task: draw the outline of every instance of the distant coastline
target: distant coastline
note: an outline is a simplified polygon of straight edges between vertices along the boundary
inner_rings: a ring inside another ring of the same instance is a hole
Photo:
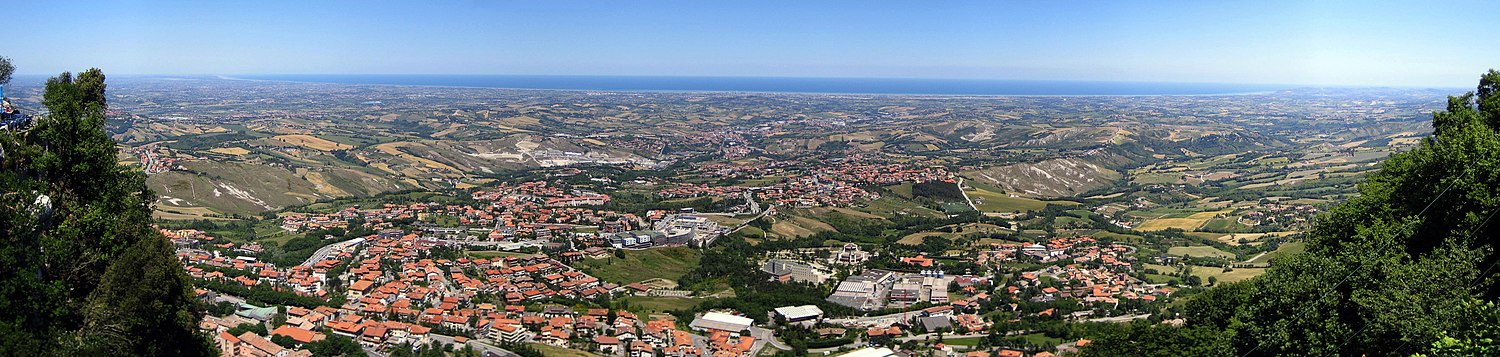
[[[1004,80],[873,78],[744,77],[598,76],[504,75],[299,75],[238,75],[225,77],[233,79],[346,84],[427,86],[551,90],[583,90],[639,92],[731,92],[898,95],[991,96],[1178,96],[1250,94],[1295,88],[1291,85],[1205,83]]]

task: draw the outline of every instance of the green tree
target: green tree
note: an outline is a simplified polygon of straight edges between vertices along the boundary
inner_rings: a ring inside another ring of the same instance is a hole
[[[274,343],[283,347],[290,348],[295,347],[297,342],[293,339],[287,336],[283,335],[275,335],[270,338],[270,341]]]
[[[1409,152],[1393,155],[1360,186],[1360,195],[1320,216],[1309,237],[1307,253],[1282,260],[1254,283],[1256,287],[1228,327],[1237,350],[1269,355],[1280,354],[1398,355],[1411,352],[1401,350],[1432,344],[1442,331],[1457,329],[1464,316],[1461,304],[1473,294],[1489,298],[1496,297],[1494,284],[1471,285],[1479,278],[1480,268],[1495,262],[1493,230],[1487,221],[1500,206],[1500,151],[1500,133],[1494,123],[1497,112],[1479,110],[1477,103],[1496,98],[1493,89],[1478,96],[1467,94],[1450,98],[1447,110],[1434,114],[1434,135]],[[1493,70],[1480,87],[1493,86]]]
[[[193,300],[192,288],[168,241],[150,226],[150,204],[154,199],[141,172],[118,166],[116,145],[104,131],[106,105],[104,73],[96,68],[76,75],[65,73],[47,80],[43,100],[49,114],[28,131],[0,133],[0,143],[6,154],[0,161],[0,232],[0,338],[0,351],[29,351],[41,355],[213,355],[213,345],[195,327],[202,314]]]
[[[257,323],[243,323],[242,323],[225,331],[232,335],[238,336],[246,332],[251,332],[263,336],[268,334],[268,330],[264,325]]]
[[[1500,127],[1500,115],[1495,115],[1500,112],[1500,96],[1494,95],[1500,92],[1500,72],[1492,69],[1482,76],[1476,91],[1479,112],[1486,113],[1490,127]]]
[[[1482,75],[1478,91],[1449,98],[1446,109],[1433,114],[1433,135],[1408,152],[1394,154],[1359,186],[1359,195],[1319,216],[1308,235],[1306,253],[1279,258],[1265,274],[1247,282],[1221,285],[1189,300],[1183,308],[1189,327],[1185,330],[1132,329],[1098,338],[1092,351],[1130,355],[1158,355],[1167,352],[1151,349],[1157,341],[1176,341],[1192,347],[1212,346],[1217,354],[1245,356],[1300,355],[1408,355],[1428,349],[1438,355],[1466,355],[1468,351],[1486,351],[1494,326],[1468,322],[1476,311],[1493,315],[1490,307],[1476,308],[1472,300],[1492,301],[1500,296],[1500,285],[1494,267],[1500,259],[1496,252],[1500,232],[1490,220],[1500,209],[1500,104],[1500,73],[1492,70]],[[1180,334],[1206,338],[1214,343],[1191,343]]]
[[[1426,350],[1426,354],[1418,354],[1414,356],[1493,356],[1500,355],[1500,307],[1492,301],[1484,301],[1470,300],[1465,305],[1465,312],[1468,317],[1466,327],[1452,335],[1447,332],[1440,333],[1438,339]]]
[[[1146,323],[1132,323],[1121,329],[1106,331],[1091,344],[1082,348],[1080,352],[1086,356],[1229,356],[1218,331],[1208,328],[1186,328]]]
[[[15,69],[11,59],[7,57],[0,56],[0,86],[11,83],[10,82]]]
[[[352,339],[334,334],[327,334],[325,339],[304,344],[302,348],[310,352],[315,356],[321,357],[354,356],[365,356],[363,349]]]

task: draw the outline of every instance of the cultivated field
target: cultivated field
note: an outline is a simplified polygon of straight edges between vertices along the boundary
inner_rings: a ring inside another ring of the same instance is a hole
[[[1188,231],[1194,230],[1203,225],[1208,219],[1178,218],[1158,218],[1147,221],[1136,227],[1137,230],[1144,231],[1159,231],[1172,228],[1176,228]]]
[[[826,223],[811,218],[798,216],[789,216],[782,218],[778,218],[776,223],[772,224],[771,233],[786,237],[803,237],[812,235],[822,231],[835,231],[834,227]]]
[[[1215,211],[1188,213],[1174,213],[1148,220],[1136,227],[1137,230],[1144,231],[1157,231],[1174,228],[1190,231],[1196,230],[1202,227],[1210,221],[1215,219],[1219,216],[1231,212],[1230,210],[1223,210],[1219,211]]]
[[[1227,258],[1235,258],[1234,254],[1226,252],[1210,246],[1190,246],[1186,247],[1172,247],[1167,250],[1169,255],[1202,257],[1213,256]]]
[[[1228,272],[1223,272],[1222,268],[1214,267],[1195,266],[1192,274],[1201,278],[1206,285],[1209,277],[1216,277],[1219,283],[1223,283],[1236,282],[1249,279],[1264,274],[1266,270],[1265,268],[1235,268]]]
[[[217,148],[209,149],[208,151],[216,153],[231,155],[240,156],[246,155],[250,153],[250,151],[246,149],[238,147],[229,147],[225,148]]]
[[[292,135],[280,135],[271,138],[279,141],[316,150],[324,151],[343,150],[352,149],[354,146],[335,142],[308,135],[294,134]]]

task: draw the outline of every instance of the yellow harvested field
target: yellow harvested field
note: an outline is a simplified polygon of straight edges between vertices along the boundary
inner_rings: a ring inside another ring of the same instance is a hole
[[[352,149],[354,146],[335,142],[313,136],[297,134],[291,135],[279,135],[272,138],[286,143],[305,147],[316,150],[327,151]]]
[[[513,117],[501,119],[499,123],[503,125],[511,127],[522,126],[533,126],[539,124],[541,120],[526,116],[519,116],[517,117]]]
[[[319,193],[334,196],[350,196],[349,193],[329,183],[324,175],[320,172],[307,172],[303,178],[314,185],[314,189]]]
[[[383,163],[374,163],[369,166],[386,172],[394,174],[400,174],[391,168],[389,164]]]
[[[1221,211],[1217,211],[1203,212],[1196,213],[1189,215],[1188,219],[1209,219],[1216,218],[1218,215],[1230,213],[1232,211],[1226,210]]]
[[[229,147],[227,148],[216,148],[208,150],[211,152],[230,155],[241,156],[246,155],[250,153],[250,151],[246,149],[238,147]]]
[[[441,131],[433,133],[431,136],[434,137],[440,137],[450,135],[459,131],[465,127],[463,125],[455,124],[451,124],[445,129]]]
[[[1260,244],[1256,242],[1263,238],[1277,237],[1298,234],[1299,232],[1293,231],[1289,232],[1249,233],[1240,233],[1226,234],[1216,239],[1222,242],[1233,245],[1239,245],[1239,240],[1243,239],[1249,242],[1249,244]]]
[[[816,233],[805,228],[797,226],[787,222],[777,222],[772,225],[771,232],[786,237],[800,237],[812,235]]]
[[[1206,218],[1197,219],[1193,218],[1159,218],[1147,221],[1138,226],[1136,230],[1149,231],[1157,231],[1175,228],[1191,231],[1196,229],[1206,223],[1210,219]]]
[[[937,232],[918,232],[903,237],[896,242],[897,244],[912,245],[920,244],[925,241],[925,238],[932,236],[941,236],[944,234]]]
[[[462,171],[446,164],[413,155],[400,150],[399,148],[408,146],[421,145],[416,143],[406,142],[393,142],[377,145],[376,144],[375,148],[387,154],[397,156],[401,158],[419,163],[429,168],[449,171],[452,173],[461,173]]]
[[[793,216],[786,219],[782,219],[772,225],[771,232],[786,237],[801,237],[810,236],[821,231],[835,231],[834,227],[826,223],[805,217]]]
[[[1229,272],[1223,272],[1221,268],[1213,267],[1194,267],[1193,275],[1199,276],[1206,284],[1208,277],[1216,277],[1219,283],[1228,283],[1246,280],[1264,274],[1267,269],[1263,268],[1235,268]]]

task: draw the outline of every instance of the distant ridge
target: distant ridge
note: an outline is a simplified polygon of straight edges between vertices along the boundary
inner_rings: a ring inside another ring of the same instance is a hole
[[[527,89],[626,91],[677,92],[743,92],[853,94],[1023,96],[1074,96],[1197,95],[1243,94],[1278,90],[1296,87],[1291,85],[1205,83],[1007,80],[884,78],[739,77],[614,76],[491,75],[333,75],[297,74],[293,75],[251,75],[229,76],[237,79],[354,84],[436,86]]]

